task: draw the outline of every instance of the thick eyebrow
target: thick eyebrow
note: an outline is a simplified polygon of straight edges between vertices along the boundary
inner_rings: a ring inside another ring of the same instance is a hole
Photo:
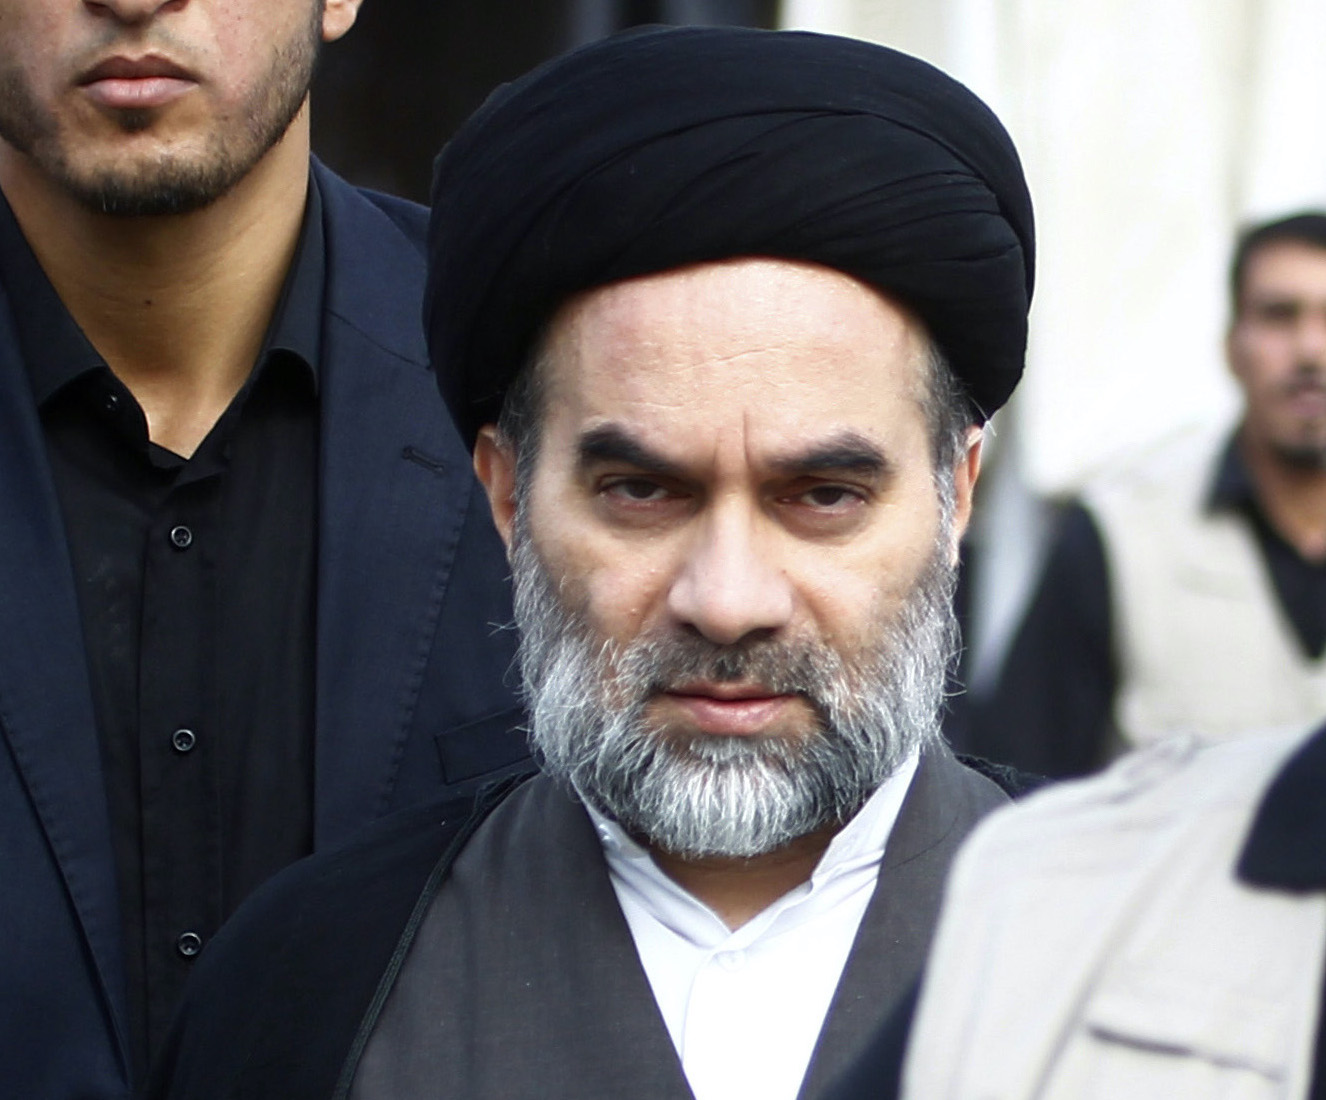
[[[1270,293],[1260,296],[1250,296],[1245,305],[1245,309],[1260,313],[1273,313],[1281,315],[1303,312],[1307,304],[1302,298],[1292,293]]]
[[[865,436],[852,431],[845,432],[798,452],[776,457],[770,463],[774,472],[782,476],[801,476],[832,472],[849,472],[879,478],[890,470],[891,464],[879,447]],[[600,463],[622,463],[659,476],[678,478],[684,477],[684,467],[648,448],[618,425],[609,424],[592,429],[581,436],[578,446],[578,465],[582,471]]]
[[[683,474],[682,466],[652,451],[618,425],[608,424],[587,431],[580,437],[578,447],[578,466],[583,471],[597,464],[614,462],[626,464],[645,472],[667,477],[680,478]]]
[[[853,431],[845,431],[840,434],[803,451],[774,458],[771,463],[774,470],[784,476],[794,476],[834,472],[850,472],[879,478],[890,470],[891,464],[881,449],[873,441]]]

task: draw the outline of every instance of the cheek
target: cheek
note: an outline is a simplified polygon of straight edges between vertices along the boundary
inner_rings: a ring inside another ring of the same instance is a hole
[[[554,550],[545,560],[552,574],[563,578],[563,601],[581,612],[601,635],[621,641],[633,638],[656,623],[666,603],[667,571],[652,561],[652,555],[640,552],[638,548],[616,548],[616,553],[595,552],[600,548],[582,545],[572,552]]]
[[[276,4],[269,1],[266,5],[253,7],[251,11],[241,10],[241,6],[228,6],[213,17],[210,27],[200,34],[197,44],[198,52],[205,57],[217,82],[233,97],[239,97],[268,76],[274,68],[292,64],[312,34],[313,21],[296,18],[297,11],[288,4]]]
[[[1294,356],[1293,342],[1288,336],[1275,333],[1266,333],[1249,336],[1239,347],[1238,359],[1240,367],[1238,373],[1252,385],[1271,383],[1275,374],[1285,369]]]
[[[621,540],[596,527],[572,508],[550,504],[540,507],[536,490],[528,521],[536,552],[558,589],[562,605],[586,617],[599,633],[617,640],[630,639],[652,623],[665,601],[671,571],[667,565],[668,549],[661,541],[655,544]]]
[[[25,74],[26,82],[41,95],[52,95],[73,76],[71,55],[77,52],[68,44],[66,27],[0,14],[0,35],[3,39],[3,54],[0,61],[6,71]]]
[[[908,599],[938,548],[939,521],[938,506],[932,497],[909,506],[892,505],[871,530],[859,540],[847,546],[830,549],[819,548],[798,557],[798,587],[806,607],[821,634],[855,644],[873,636],[880,616],[889,617]]]
[[[830,563],[821,558],[813,570],[803,573],[802,583],[797,584],[805,611],[822,640],[831,644],[855,647],[873,638],[880,618],[889,618],[906,599],[920,573],[920,565],[912,562],[884,561],[877,557],[868,562]]]

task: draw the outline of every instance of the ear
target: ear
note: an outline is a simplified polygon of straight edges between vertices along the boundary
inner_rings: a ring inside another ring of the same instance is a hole
[[[477,478],[486,491],[495,525],[509,552],[511,546],[516,507],[515,493],[516,479],[516,456],[509,447],[499,441],[495,424],[480,428],[473,454],[473,465]]]
[[[324,42],[333,42],[348,32],[356,20],[359,8],[362,0],[324,0],[322,23],[322,37]]]
[[[980,475],[984,437],[984,428],[974,425],[968,429],[965,448],[956,461],[954,471],[955,505],[951,560],[955,565],[958,559],[958,545],[970,522],[975,485]]]
[[[1244,383],[1241,358],[1238,347],[1239,333],[1239,322],[1236,317],[1229,325],[1225,333],[1224,344],[1225,361],[1230,374],[1242,388]]]

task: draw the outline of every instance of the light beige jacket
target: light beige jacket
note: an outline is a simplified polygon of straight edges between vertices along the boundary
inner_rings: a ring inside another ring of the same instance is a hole
[[[1213,741],[1317,722],[1326,714],[1326,659],[1308,657],[1283,612],[1250,520],[1231,509],[1208,510],[1206,498],[1230,433],[1193,432],[1181,435],[1108,473],[1084,490],[1082,501],[1100,530],[1110,575],[1114,647],[1119,665],[1119,685],[1114,721],[1126,745],[1141,747],[1187,731]]]
[[[951,876],[906,1062],[903,1096],[909,1100],[1149,1100],[1254,1100],[1303,1097],[1309,1085],[1326,943],[1326,894],[1289,894],[1237,882],[1233,870],[1263,792],[1305,733],[1294,733],[1199,748],[1194,741],[1168,742],[1125,758],[1100,777],[1051,789],[986,819],[964,847]]]

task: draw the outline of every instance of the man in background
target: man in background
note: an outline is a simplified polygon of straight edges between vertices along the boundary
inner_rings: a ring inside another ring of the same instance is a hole
[[[307,91],[319,47],[352,27],[359,0],[3,0],[0,12],[0,696],[0,1072],[6,1096],[124,1098],[149,1062],[193,963],[227,915],[269,874],[391,809],[446,790],[460,792],[525,755],[504,678],[512,643],[491,627],[509,614],[501,550],[459,440],[436,403],[419,321],[424,210],[353,189],[309,158]]]
[[[960,839],[1006,792],[948,752],[937,726],[955,637],[950,603],[958,540],[969,515],[985,416],[1008,397],[1022,370],[1033,265],[1030,201],[1013,146],[995,117],[965,89],[927,64],[875,45],[827,36],[708,28],[624,35],[559,58],[496,93],[438,159],[430,242],[429,342],[448,406],[469,445],[512,562],[533,740],[545,774],[487,798],[472,816],[413,811],[353,847],[299,864],[236,916],[196,975],[152,1093],[182,1097],[510,1098],[820,1098],[874,1026],[910,997],[925,954],[944,870]]]
[[[972,701],[973,751],[1051,776],[1085,773],[1124,749],[1188,730],[1213,741],[1271,728],[1310,724],[1326,713],[1326,319],[1326,215],[1313,211],[1251,227],[1237,242],[1231,272],[1231,322],[1226,342],[1227,361],[1244,397],[1243,417],[1234,433],[1200,433],[1170,443],[1091,485],[1067,513],[1041,583],[992,694]]]

